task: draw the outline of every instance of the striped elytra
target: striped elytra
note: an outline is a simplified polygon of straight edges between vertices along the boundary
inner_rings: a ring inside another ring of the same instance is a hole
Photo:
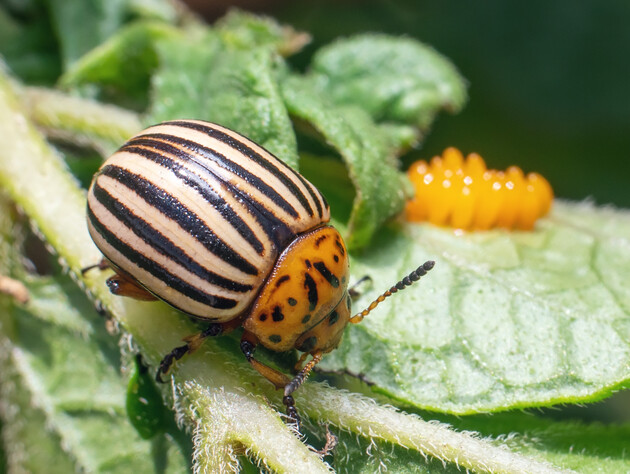
[[[268,152],[243,136],[218,125],[197,121],[183,120],[164,123],[150,128],[132,138],[104,163],[96,175],[88,193],[88,223],[90,234],[103,253],[116,267],[132,277],[151,293],[182,311],[201,318],[222,321],[230,320],[249,307],[280,254],[296,236],[329,220],[329,208],[323,196],[312,184]]]
[[[476,153],[469,154],[465,159],[460,151],[452,147],[445,150],[441,157],[435,157],[428,163],[422,160],[413,163],[407,173],[415,188],[415,196],[407,204],[406,211],[407,219],[414,221],[427,221],[439,225],[445,225],[466,230],[484,230],[496,227],[510,229],[530,230],[534,227],[536,220],[549,212],[553,198],[553,191],[547,180],[538,173],[529,173],[526,177],[520,168],[514,166],[510,167],[504,172],[486,168],[484,160]]]
[[[133,137],[105,162],[96,174],[88,192],[87,218],[90,235],[105,257],[99,268],[112,268],[115,274],[106,281],[112,293],[144,300],[160,299],[207,324],[203,332],[184,338],[185,344],[175,348],[162,359],[156,377],[159,382],[176,360],[198,348],[204,339],[243,327],[241,350],[253,368],[284,392],[283,402],[290,420],[300,422],[292,395],[324,354],[336,348],[348,323],[358,323],[384,299],[414,282],[432,268],[434,262],[427,262],[380,296],[365,310],[352,317],[349,291],[349,256],[341,235],[329,224],[330,212],[325,198],[311,183],[263,148],[238,133],[218,125],[196,120],[176,120],[153,126]],[[296,367],[297,375],[292,378],[257,361],[252,355],[258,343],[276,352],[296,348],[304,353]],[[313,357],[303,365],[308,355]]]

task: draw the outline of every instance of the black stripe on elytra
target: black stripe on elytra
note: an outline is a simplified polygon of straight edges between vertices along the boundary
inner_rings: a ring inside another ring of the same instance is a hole
[[[299,201],[302,206],[311,217],[314,215],[313,210],[306,197],[288,175],[292,174],[299,177],[299,174],[268,151],[264,150],[277,161],[284,169],[282,170],[268,159],[255,151],[244,142],[220,130],[214,128],[208,123],[207,125],[195,122],[181,121],[174,121],[169,124],[191,129],[202,132],[220,141],[237,150],[261,166],[279,179]],[[250,141],[246,137],[234,132],[245,140]]]
[[[176,138],[169,135],[155,134],[137,136],[120,150],[138,153],[166,167],[173,166],[175,161],[150,150],[136,146],[133,144],[149,147],[175,156],[179,159],[193,163],[209,174],[213,175],[218,181],[222,183],[230,194],[240,197],[239,201],[243,204],[263,229],[271,241],[276,244],[277,249],[284,249],[295,237],[293,231],[279,218],[263,205],[256,201],[249,195],[221,177],[212,169],[212,165],[216,161],[200,160],[198,156],[199,152],[183,146],[175,146],[163,140],[170,138]],[[203,179],[191,172],[181,165],[177,165],[179,169],[185,170],[197,179],[199,184],[203,184]],[[241,224],[236,221],[232,224],[238,231]],[[249,227],[243,222],[241,225],[253,233]],[[178,178],[183,179],[178,170]],[[173,143],[177,143],[177,140],[169,140]]]
[[[309,307],[309,311],[313,311],[316,307],[318,302],[318,296],[317,285],[309,273],[305,273],[304,287],[307,288],[308,294]]]
[[[299,215],[293,206],[287,201],[272,187],[260,178],[227,157],[208,147],[203,146],[196,142],[185,138],[173,135],[161,133],[152,133],[140,136],[137,138],[154,138],[175,144],[189,151],[189,158],[202,165],[200,158],[213,162],[235,175],[240,177],[253,187],[259,190],[280,208],[296,219]],[[185,150],[180,150],[180,154],[184,151]]]
[[[132,232],[158,252],[180,265],[207,282],[232,291],[244,293],[253,289],[252,285],[244,284],[228,279],[206,269],[200,265],[178,246],[158,231],[149,223],[133,213],[128,207],[115,198],[99,185],[97,181],[93,188],[93,196],[120,221],[124,223]]]
[[[264,250],[264,246],[256,236],[254,231],[248,226],[234,210],[209,183],[200,176],[187,168],[178,160],[174,160],[164,155],[165,152],[185,161],[190,159],[186,153],[182,153],[181,149],[162,141],[146,139],[133,139],[122,147],[121,151],[138,154],[172,171],[185,185],[194,189],[215,209],[219,212],[224,219],[261,255]],[[227,187],[232,187],[225,183],[211,171],[204,169]],[[157,150],[163,153],[156,153],[153,149]]]
[[[114,179],[135,192],[141,198],[161,213],[178,223],[181,227],[197,240],[212,253],[224,261],[247,274],[258,275],[258,269],[226,244],[208,227],[204,221],[186,207],[172,195],[140,176],[113,165],[106,165],[101,169],[100,174]]]
[[[324,262],[320,261],[313,264],[313,265],[318,272],[324,277],[333,288],[338,288],[339,284],[339,280],[326,266]]]
[[[101,237],[112,247],[128,259],[135,265],[149,273],[183,295],[197,302],[219,309],[229,309],[235,307],[237,303],[235,300],[217,296],[206,293],[188,284],[184,281],[172,274],[152,260],[149,259],[120,240],[105,226],[98,220],[89,207],[87,213],[91,224]],[[174,306],[178,306],[165,299],[165,301]]]
[[[319,199],[324,202],[325,209],[328,207],[324,197],[317,189],[313,189],[313,185],[308,182],[301,174],[297,173],[295,174],[301,182],[308,191],[313,200],[314,201],[320,218],[323,218],[323,211],[322,204]]]

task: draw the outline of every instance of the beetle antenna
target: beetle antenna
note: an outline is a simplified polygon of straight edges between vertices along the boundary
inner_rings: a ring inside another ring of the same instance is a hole
[[[399,291],[404,289],[417,281],[435,266],[435,261],[427,261],[402,279],[393,286],[378,297],[365,309],[348,320],[355,324],[361,322],[365,316],[366,316],[388,297]]]

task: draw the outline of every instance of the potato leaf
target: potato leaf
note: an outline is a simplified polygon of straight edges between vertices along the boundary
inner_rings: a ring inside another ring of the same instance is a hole
[[[607,210],[584,204],[556,203],[554,212],[532,232],[512,232],[498,231],[459,234],[427,225],[407,224],[382,230],[370,248],[353,260],[353,276],[372,275],[374,287],[366,292],[355,307],[361,308],[403,274],[427,259],[436,259],[435,269],[417,285],[392,298],[388,304],[376,310],[359,325],[350,327],[340,348],[325,359],[322,365],[328,369],[348,371],[375,385],[374,389],[423,408],[461,414],[540,405],[597,400],[630,383],[630,289],[627,284],[630,273],[630,216],[627,212]]]
[[[48,278],[30,278],[28,285],[31,299],[26,307],[13,306],[2,313],[0,340],[3,348],[0,358],[3,368],[0,384],[6,392],[0,412],[7,426],[2,428],[15,437],[9,445],[11,462],[20,462],[32,472],[49,472],[51,460],[57,459],[59,469],[68,464],[75,466],[67,471],[114,472],[123,469],[138,472],[188,472],[188,462],[180,447],[171,438],[162,434],[150,441],[143,440],[128,421],[124,405],[126,382],[117,369],[120,363],[119,350],[114,340],[104,330],[102,320],[76,285],[66,277]],[[24,425],[24,419],[40,424],[35,434],[30,422]],[[38,450],[34,451],[27,445],[37,442]],[[20,417],[11,416],[21,406]],[[12,338],[8,338],[7,327],[12,327]],[[41,425],[48,426],[48,431],[42,430]],[[6,260],[1,264],[6,272]]]
[[[76,61],[60,79],[60,84],[66,88],[81,88],[87,86],[93,89],[98,88],[101,96],[119,102],[124,102],[127,108],[133,105],[145,106],[148,101],[148,93],[151,77],[158,64],[156,46],[160,40],[180,35],[178,30],[166,24],[150,21],[140,21],[121,29],[105,42]]]
[[[390,121],[415,125],[421,130],[426,130],[439,110],[444,109],[453,112],[460,111],[466,100],[466,87],[464,81],[450,61],[431,48],[413,39],[376,34],[366,34],[340,40],[318,51],[312,60],[310,73],[316,80],[320,89],[328,94],[335,103],[358,105],[377,121]]]
[[[115,33],[124,22],[128,0],[47,0],[47,6],[50,12],[51,21],[60,45],[61,53],[65,69],[88,51],[95,47]]]

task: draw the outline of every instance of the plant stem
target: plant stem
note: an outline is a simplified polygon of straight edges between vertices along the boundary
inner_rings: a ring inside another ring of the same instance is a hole
[[[44,129],[47,135],[77,144],[90,146],[94,148],[104,156],[108,156],[121,144],[142,128],[141,122],[137,114],[120,108],[69,95],[53,90],[36,87],[27,87],[20,89],[23,106],[31,119]]]

